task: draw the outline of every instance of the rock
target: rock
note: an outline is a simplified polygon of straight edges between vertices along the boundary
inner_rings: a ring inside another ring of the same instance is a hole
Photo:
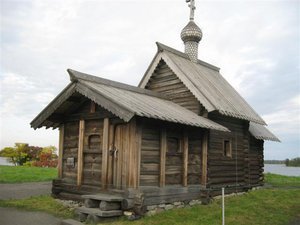
[[[156,214],[156,210],[151,210],[147,212],[146,215],[147,216],[152,216]]]
[[[163,204],[159,204],[159,206],[158,204],[159,208],[163,208],[167,205]]]
[[[184,204],[181,202],[174,202],[173,204],[174,206],[178,206]]]
[[[170,204],[166,205],[164,208],[166,209],[164,210],[169,210],[174,208],[174,205]]]
[[[155,209],[159,206],[155,205],[149,205],[151,206],[147,206],[147,211],[150,211]]]

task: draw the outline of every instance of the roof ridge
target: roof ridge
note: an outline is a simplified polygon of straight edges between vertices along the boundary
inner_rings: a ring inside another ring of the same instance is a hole
[[[176,55],[184,58],[190,60],[190,59],[187,54],[184,53],[171,47],[170,47],[159,42],[156,42],[157,48],[158,46],[158,51],[164,51],[164,50],[172,53]],[[204,61],[198,59],[197,62],[197,64],[199,64],[203,66],[207,67],[218,72],[220,71],[220,68],[213,65]]]
[[[69,72],[70,79],[72,82],[76,82],[81,80],[85,80],[85,81],[98,83],[110,86],[115,87],[126,90],[134,92],[151,96],[159,98],[168,100],[168,98],[162,94],[145,89],[134,86],[119,82],[92,75],[80,72],[75,70],[69,69],[67,69],[68,74]]]

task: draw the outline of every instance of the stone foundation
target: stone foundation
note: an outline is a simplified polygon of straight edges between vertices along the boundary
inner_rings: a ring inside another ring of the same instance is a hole
[[[146,209],[147,211],[145,215],[147,216],[151,216],[164,211],[179,208],[184,208],[202,204],[201,200],[190,200],[192,201],[188,201],[180,202],[180,201],[168,204],[163,204],[147,206]]]

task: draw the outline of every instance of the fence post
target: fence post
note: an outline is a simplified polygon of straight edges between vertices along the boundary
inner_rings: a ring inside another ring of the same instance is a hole
[[[225,225],[225,209],[224,194],[224,189],[226,188],[222,188],[222,225]]]

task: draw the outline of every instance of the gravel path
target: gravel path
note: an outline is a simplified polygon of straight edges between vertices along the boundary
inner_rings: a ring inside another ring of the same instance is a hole
[[[47,181],[49,182],[35,182],[27,183],[7,184],[0,184],[0,200],[17,199],[28,198],[32,196],[46,195],[50,195],[51,193],[51,188],[52,186],[51,181]]]

